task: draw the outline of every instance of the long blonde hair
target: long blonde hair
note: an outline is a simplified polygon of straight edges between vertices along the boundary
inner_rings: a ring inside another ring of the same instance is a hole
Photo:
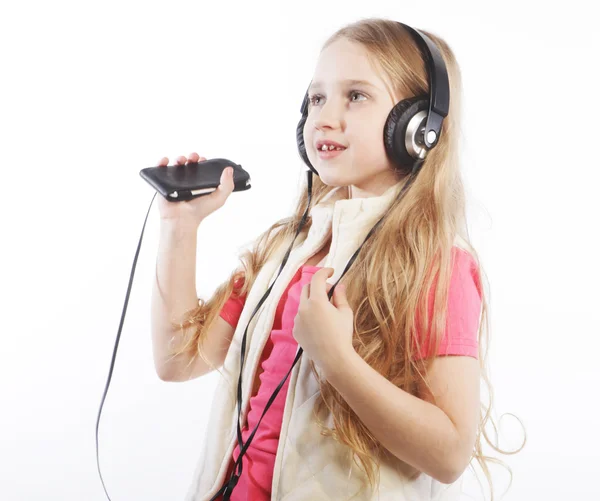
[[[421,29],[439,47],[448,70],[451,97],[449,114],[444,121],[439,142],[426,158],[418,175],[400,202],[394,200],[384,221],[362,248],[345,276],[346,294],[355,316],[354,346],[358,354],[370,365],[399,388],[416,395],[418,382],[425,383],[428,369],[438,350],[446,321],[446,307],[452,267],[452,249],[456,235],[460,235],[467,244],[483,279],[484,275],[477,254],[469,241],[465,213],[465,194],[460,171],[459,152],[461,97],[461,76],[454,54],[444,40]],[[172,352],[174,357],[184,353],[191,365],[198,355],[208,362],[202,351],[205,334],[230,296],[243,297],[250,290],[259,271],[275,249],[294,238],[308,203],[307,186],[300,195],[293,215],[276,222],[257,238],[252,250],[245,250],[240,257],[242,264],[215,292],[208,302],[200,299],[198,307],[187,313],[185,321],[173,327],[195,327]],[[368,17],[337,30],[325,43],[323,49],[341,37],[366,47],[370,58],[381,67],[393,83],[395,96],[428,95],[428,75],[420,51],[409,33],[395,21]],[[350,448],[365,473],[371,488],[375,487],[380,460],[390,455],[364,425],[331,384],[319,379],[321,392],[315,408],[315,416],[324,433]],[[482,313],[478,333],[481,376],[489,392],[487,405],[482,398],[479,429],[472,457],[477,459],[489,482],[492,501],[494,497],[492,481],[487,462],[505,463],[482,453],[482,436],[494,450],[503,454],[513,454],[523,449],[507,452],[492,443],[485,428],[489,420],[497,431],[492,415],[493,392],[487,372],[487,349],[489,342],[488,307],[482,286]],[[314,175],[311,202],[316,204],[333,189]],[[415,357],[418,347],[417,332],[427,332],[432,340],[430,351],[425,358]],[[436,281],[432,322],[429,326],[427,296]],[[307,234],[312,222],[309,216],[297,239],[300,243]],[[323,412],[333,415],[334,428],[330,429],[324,425]],[[407,173],[398,170],[398,181],[405,179]],[[243,278],[241,289],[233,284]],[[318,377],[313,363],[313,373]]]

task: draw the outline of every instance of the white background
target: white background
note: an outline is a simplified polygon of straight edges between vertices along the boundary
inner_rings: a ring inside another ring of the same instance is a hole
[[[197,293],[205,299],[238,263],[237,252],[277,219],[288,216],[306,169],[297,154],[295,132],[301,101],[313,71],[321,44],[336,28],[365,16],[389,17],[434,32],[449,42],[459,60],[464,80],[464,174],[469,200],[469,228],[491,286],[491,369],[496,399],[495,416],[514,412],[525,424],[529,443],[517,456],[499,456],[513,468],[514,482],[504,500],[597,499],[600,436],[597,425],[599,323],[598,146],[597,52],[600,44],[590,2],[411,2],[403,1],[205,2],[59,1],[4,2],[0,10],[1,227],[0,500],[100,501],[105,499],[96,464],[95,429],[140,232],[154,191],[139,175],[139,170],[193,151],[208,158],[224,157],[241,164],[252,175],[252,190],[231,195],[225,207],[206,220],[199,230]],[[100,467],[112,500],[182,500],[198,460],[218,373],[183,384],[161,382],[154,371],[150,335],[150,302],[158,239],[158,212],[155,202],[149,214],[111,383],[100,421]],[[508,450],[522,443],[519,423],[507,416],[502,422],[500,445]],[[493,466],[497,494],[504,492],[508,477],[504,469]],[[470,471],[465,499],[484,499]]]

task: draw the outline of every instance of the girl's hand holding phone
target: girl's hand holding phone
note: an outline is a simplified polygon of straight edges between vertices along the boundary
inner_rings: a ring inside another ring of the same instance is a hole
[[[213,192],[203,196],[198,197],[188,201],[183,201],[175,203],[167,201],[164,196],[159,195],[158,200],[158,204],[161,221],[172,223],[178,225],[185,225],[197,228],[203,219],[224,205],[225,202],[234,189],[233,172],[233,167],[228,167],[223,170],[218,188]],[[194,152],[189,155],[189,160],[184,156],[180,156],[176,158],[175,165],[183,165],[205,161],[206,157],[201,157]],[[168,168],[169,159],[163,156],[158,165],[159,167]]]

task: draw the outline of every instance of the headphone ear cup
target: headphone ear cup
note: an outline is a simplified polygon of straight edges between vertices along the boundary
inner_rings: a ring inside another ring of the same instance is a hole
[[[412,118],[418,113],[424,111],[427,113],[429,108],[429,98],[422,96],[417,96],[403,100],[396,104],[387,117],[384,129],[384,143],[386,151],[389,157],[398,167],[410,171],[423,160],[411,155],[406,147],[407,133],[407,128]],[[413,138],[408,138],[409,142]]]
[[[307,166],[318,176],[318,173],[311,163],[306,152],[304,140],[303,131],[307,118],[307,108],[308,98],[309,97],[305,96],[301,110],[302,116],[298,123],[297,128],[297,146],[299,154],[302,159]]]
[[[297,141],[298,151],[301,157],[306,164],[310,166],[310,162],[307,156],[303,135],[303,131],[307,117],[304,114],[299,121],[297,127]]]

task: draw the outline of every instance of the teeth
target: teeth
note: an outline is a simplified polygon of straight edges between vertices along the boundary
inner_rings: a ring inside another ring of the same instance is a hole
[[[336,151],[340,151],[344,148],[336,147],[333,145],[329,145],[323,144],[321,148],[319,149],[322,151],[331,151],[335,149]]]

